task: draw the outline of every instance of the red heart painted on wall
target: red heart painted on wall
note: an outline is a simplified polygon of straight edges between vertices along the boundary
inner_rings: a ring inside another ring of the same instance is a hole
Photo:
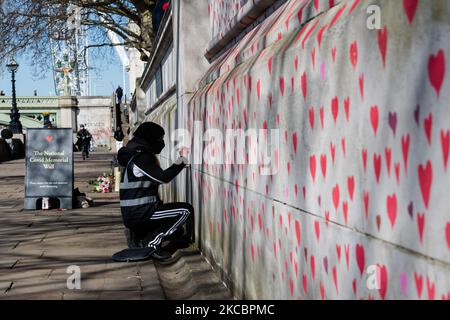
[[[350,99],[348,96],[344,101],[344,107],[346,116],[346,120],[349,121],[350,104]]]
[[[334,97],[332,101],[332,106],[331,106],[333,118],[336,125],[339,109],[339,102],[338,97]]]
[[[351,200],[353,200],[355,184],[355,180],[353,176],[349,177],[348,176],[347,183],[349,196]]]
[[[305,71],[301,77],[301,87],[303,96],[305,101],[306,101],[307,93],[307,82],[306,73]]]
[[[402,135],[402,140],[401,142],[402,146],[403,160],[404,158],[405,173],[407,173],[408,169],[408,161],[410,142],[410,135],[408,134],[403,136]]]
[[[374,164],[374,168],[377,184],[379,184],[380,180],[381,167],[382,161],[381,155],[374,154],[374,160],[373,158]]]
[[[44,138],[46,139],[48,143],[51,143],[53,140],[53,136],[49,135]]]
[[[350,62],[355,70],[358,62],[358,48],[357,43],[355,40],[350,46]]]
[[[360,93],[362,101],[364,101],[364,74],[361,74],[359,78],[359,83]]]
[[[336,152],[335,145],[332,143],[330,143],[330,150],[332,158],[333,166],[335,162],[335,150]]]
[[[389,148],[385,148],[385,156],[387,169],[388,175],[388,177],[390,177],[391,169],[392,150]]]
[[[433,172],[432,165],[430,161],[428,161],[426,165],[427,166],[419,165],[418,172],[420,187],[425,206],[428,210],[430,194],[432,185]]]
[[[297,245],[300,246],[301,238],[300,222],[297,219],[295,222],[295,229],[297,241]]]
[[[435,89],[438,95],[440,95],[441,88],[443,84],[445,76],[445,55],[442,49],[435,55],[430,56],[428,65],[429,79],[432,85]]]
[[[428,300],[434,300],[435,298],[436,288],[435,283],[430,280],[428,276],[427,277],[427,286],[428,296]]]
[[[327,162],[327,160],[326,155],[321,155],[320,161],[321,165],[321,169],[324,180],[326,178]]]
[[[368,192],[364,192],[364,197],[363,195],[364,200],[362,201],[364,201],[364,205],[365,213],[366,218],[368,218],[369,201],[369,194]]]
[[[418,299],[422,299],[421,298],[423,287],[423,276],[416,273],[414,275],[415,279],[416,289]]]
[[[321,128],[324,129],[324,109],[323,105],[320,109],[320,116]]]
[[[395,194],[391,196],[388,196],[387,199],[387,207],[388,217],[390,221],[392,229],[394,226],[396,221],[397,215],[397,198]]]
[[[373,130],[374,130],[375,136],[377,135],[379,120],[379,115],[378,106],[375,105],[371,107],[370,113],[370,117]]]
[[[281,96],[284,96],[285,84],[284,77],[280,77],[279,81],[280,89]]]
[[[419,0],[403,0],[403,4],[404,10],[409,22],[409,24],[412,24],[414,19],[419,2]]]
[[[346,202],[343,202],[343,212],[345,224],[346,226],[348,223],[348,202],[344,201]]]
[[[367,169],[367,149],[363,149],[361,153],[362,154],[363,166],[365,173]]]
[[[450,130],[447,131],[441,130],[441,141],[443,157],[444,165],[445,170],[447,171],[449,157],[450,151]]]
[[[310,264],[312,279],[315,280],[315,258],[312,254],[310,260]]]
[[[359,244],[357,244],[356,247],[356,256],[357,264],[359,268],[361,276],[362,277],[364,273],[365,265],[365,253],[364,246]]]
[[[294,152],[296,155],[297,151],[298,137],[297,133],[294,133],[292,136],[292,137]]]
[[[313,182],[315,182],[316,170],[316,158],[314,155],[310,157],[310,171]]]
[[[340,196],[339,186],[340,185],[336,184],[332,191],[333,202],[336,212],[339,206]]]
[[[338,284],[337,271],[336,267],[335,265],[332,269],[333,278],[334,286],[335,284],[336,293],[339,294]]]
[[[450,252],[450,222],[448,222],[446,226],[445,234],[446,234],[447,245]]]
[[[320,226],[319,221],[316,220],[314,224],[316,238],[317,240],[318,243],[320,239]]]
[[[311,129],[314,130],[315,117],[314,108],[315,107],[311,107],[309,110],[309,120]]]
[[[379,287],[379,293],[382,299],[384,300],[386,296],[388,287],[388,273],[387,269],[385,265],[377,264],[377,271],[378,269],[377,275]]]
[[[383,65],[385,68],[386,64],[386,57],[388,42],[388,30],[386,25],[384,28],[378,31],[378,44],[380,52],[382,57]]]
[[[423,243],[423,235],[425,223],[425,214],[419,214],[418,212],[417,217],[417,222],[418,230],[419,234],[420,242]]]
[[[431,145],[432,134],[433,118],[431,112],[428,117],[425,119],[424,120],[424,128],[427,139],[429,145]]]

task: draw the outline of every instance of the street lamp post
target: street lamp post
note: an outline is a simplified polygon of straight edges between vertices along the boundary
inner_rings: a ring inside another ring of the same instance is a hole
[[[7,65],[8,70],[11,72],[12,76],[12,107],[10,115],[11,120],[10,124],[10,128],[13,133],[22,133],[22,125],[20,121],[20,115],[19,111],[17,107],[16,93],[15,84],[16,80],[15,79],[15,74],[19,66],[19,65],[12,57],[11,59]]]

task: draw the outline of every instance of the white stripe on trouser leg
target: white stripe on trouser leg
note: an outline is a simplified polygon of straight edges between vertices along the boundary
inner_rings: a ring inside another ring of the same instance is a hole
[[[168,236],[172,234],[176,229],[186,221],[189,216],[190,212],[188,209],[178,209],[178,213],[176,216],[180,216],[180,219],[165,233],[161,233],[157,235],[153,241],[149,242],[148,247],[153,246],[151,247],[155,247],[160,244],[163,238]]]

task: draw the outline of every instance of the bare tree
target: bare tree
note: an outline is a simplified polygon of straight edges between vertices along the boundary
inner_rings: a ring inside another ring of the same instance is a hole
[[[0,61],[4,61],[11,55],[29,54],[33,60],[34,64],[48,65],[51,40],[54,40],[55,31],[60,33],[67,28],[67,22],[70,17],[68,10],[70,5],[82,8],[79,23],[87,28],[89,32],[91,43],[88,48],[112,47],[118,45],[134,48],[140,52],[141,60],[146,61],[153,50],[154,34],[152,24],[152,12],[156,1],[150,0],[127,0],[123,1],[111,0],[0,0]],[[119,44],[114,44],[108,39],[107,32],[114,32],[123,41]]]

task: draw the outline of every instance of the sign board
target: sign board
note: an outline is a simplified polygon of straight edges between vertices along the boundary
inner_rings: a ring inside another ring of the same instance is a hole
[[[37,204],[43,197],[56,198],[59,200],[60,208],[68,209],[72,209],[72,201],[74,181],[73,180],[73,146],[72,129],[27,129],[26,150],[25,198],[24,205],[24,209],[29,210],[38,209]]]

